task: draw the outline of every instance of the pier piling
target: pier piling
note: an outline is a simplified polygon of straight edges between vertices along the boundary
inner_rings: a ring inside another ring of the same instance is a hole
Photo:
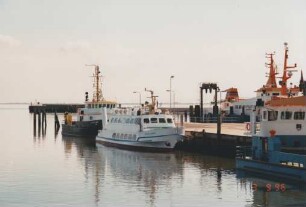
[[[36,137],[38,133],[39,138],[42,134],[43,138],[46,134],[47,121],[46,118],[46,112],[43,110],[36,109],[33,113],[33,133],[34,137]],[[38,131],[37,129],[38,126]]]
[[[55,127],[55,133],[57,134],[60,128],[60,125],[58,117],[56,112],[54,113]]]
[[[36,121],[37,123],[36,118],[36,112],[34,112],[33,115],[33,132],[35,138],[36,136]]]

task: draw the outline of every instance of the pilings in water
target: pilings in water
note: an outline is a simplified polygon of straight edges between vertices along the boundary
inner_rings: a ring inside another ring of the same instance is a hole
[[[38,137],[42,136],[45,137],[46,133],[47,124],[46,117],[46,112],[43,110],[35,110],[33,114],[33,133],[34,137],[38,136]],[[38,131],[37,129],[38,127]]]
[[[57,134],[60,128],[60,125],[58,117],[56,111],[54,114],[55,125],[54,123],[55,127],[55,134]]]

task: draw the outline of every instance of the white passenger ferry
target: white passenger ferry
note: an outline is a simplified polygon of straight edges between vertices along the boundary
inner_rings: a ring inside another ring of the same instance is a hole
[[[152,93],[151,94],[152,104],[146,104],[145,106],[137,108],[117,108],[113,109],[108,113],[104,110],[105,117],[102,119],[107,121],[103,122],[102,130],[100,130],[96,138],[97,143],[125,148],[129,148],[141,150],[166,151],[172,150],[175,146],[177,142],[182,141],[184,133],[183,127],[176,126],[172,115],[166,113],[162,113],[157,107],[156,96],[153,95],[153,91],[146,90]]]

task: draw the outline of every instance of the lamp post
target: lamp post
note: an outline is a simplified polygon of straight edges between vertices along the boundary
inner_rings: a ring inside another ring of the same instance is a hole
[[[141,93],[139,91],[135,91],[132,93],[138,93],[139,95],[139,103],[141,107]]]
[[[166,90],[166,91],[171,93],[172,91],[173,97],[173,108],[175,108],[175,91]]]
[[[172,96],[171,98],[172,94],[172,79],[174,78],[173,74],[171,77],[170,75],[170,88],[169,93],[170,91],[170,110],[171,108],[171,100]]]

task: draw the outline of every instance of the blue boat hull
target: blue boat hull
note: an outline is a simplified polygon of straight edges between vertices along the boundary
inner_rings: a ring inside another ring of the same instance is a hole
[[[248,159],[240,158],[236,158],[236,168],[258,174],[263,174],[268,176],[281,178],[292,181],[305,182],[306,184],[306,170],[305,168],[289,166],[280,164],[270,163],[263,161]]]

